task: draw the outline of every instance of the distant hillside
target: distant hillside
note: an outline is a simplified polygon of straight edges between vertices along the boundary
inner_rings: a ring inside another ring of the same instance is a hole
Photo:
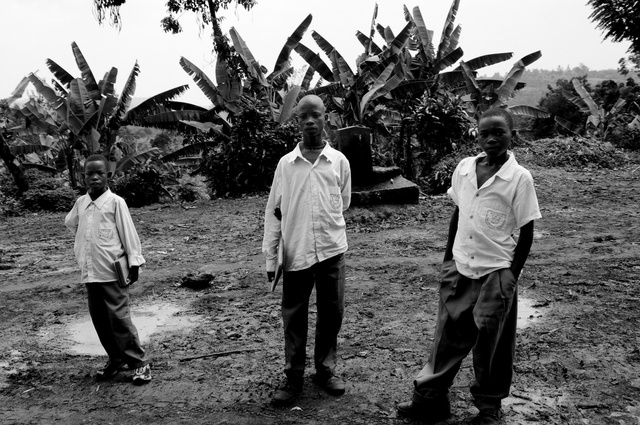
[[[595,71],[583,66],[563,69],[559,67],[555,70],[526,69],[520,81],[526,83],[526,87],[516,93],[515,97],[507,103],[510,105],[516,105],[521,104],[533,106],[538,106],[539,101],[548,91],[548,86],[555,87],[557,80],[562,79],[569,80],[574,77],[578,77],[586,75],[592,87],[605,80],[611,80],[623,83],[627,81],[627,77],[622,76],[614,69]],[[482,76],[489,78],[502,79],[506,76],[497,73],[490,76]]]

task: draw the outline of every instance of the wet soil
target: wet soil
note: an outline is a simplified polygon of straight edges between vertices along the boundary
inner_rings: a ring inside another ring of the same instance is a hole
[[[346,395],[336,398],[329,396],[307,379],[302,398],[291,408],[272,408],[268,401],[283,371],[282,328],[279,312],[280,290],[268,292],[261,249],[264,196],[219,200],[180,205],[158,205],[132,210],[147,262],[139,281],[131,288],[134,320],[172,305],[171,315],[146,338],[145,346],[153,364],[153,382],[143,387],[132,386],[128,371],[109,382],[96,382],[92,374],[107,358],[78,350],[77,325],[88,319],[85,294],[73,260],[73,237],[63,226],[64,214],[36,214],[0,220],[0,424],[83,423],[228,424],[406,424],[396,416],[395,405],[410,398],[412,379],[423,365],[431,345],[437,302],[437,276],[446,241],[447,222],[454,207],[445,196],[423,197],[418,205],[353,208],[348,211],[348,234],[346,314],[339,342],[338,374],[348,381]],[[521,162],[530,169],[536,182],[543,218],[536,223],[535,242],[519,286],[527,316],[521,316],[512,395],[504,401],[505,424],[640,424],[640,172],[637,161],[614,170],[543,168]],[[475,414],[468,389],[472,376],[471,362],[466,359],[451,391],[453,417],[446,424],[463,423]],[[215,276],[210,285],[200,290],[180,285],[184,276],[205,271]],[[309,348],[312,353],[315,309],[312,305]]]

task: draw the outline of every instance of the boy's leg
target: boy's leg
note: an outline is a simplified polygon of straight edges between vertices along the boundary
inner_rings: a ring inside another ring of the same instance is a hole
[[[471,386],[471,391],[474,397],[474,404],[480,409],[492,409],[499,408],[502,399],[508,396],[513,373],[513,364],[515,349],[517,318],[517,287],[515,278],[509,269],[502,269],[487,275],[481,290],[474,312],[475,321],[479,331],[478,340],[473,350],[475,377],[475,383]]]
[[[481,286],[477,280],[472,280],[458,273],[453,260],[443,264],[440,291],[439,310],[434,339],[430,356],[427,363],[416,377],[414,382],[416,394],[423,398],[438,400],[445,398],[463,360],[474,346],[477,336],[477,330],[474,324],[473,309]]]
[[[285,375],[293,381],[299,382],[303,379],[306,359],[306,347],[308,327],[308,313],[309,299],[314,284],[313,267],[302,271],[284,272],[283,277],[283,291],[281,308],[284,330],[285,360]]]
[[[337,339],[342,323],[344,312],[345,268],[345,258],[344,253],[323,261],[315,266],[316,284],[317,310],[316,332],[314,352],[314,359],[316,371],[320,380],[325,380],[332,376],[335,370],[337,355]]]
[[[99,339],[111,362],[118,362],[122,361],[122,357],[121,352],[113,333],[111,323],[103,289],[102,283],[86,283],[88,302],[88,306],[91,319]]]
[[[109,317],[114,338],[120,351],[122,360],[132,368],[139,368],[149,363],[145,356],[145,352],[141,346],[136,328],[131,320],[129,302],[129,291],[128,287],[123,288],[119,286],[118,282],[107,282],[99,284],[103,287],[104,298]]]

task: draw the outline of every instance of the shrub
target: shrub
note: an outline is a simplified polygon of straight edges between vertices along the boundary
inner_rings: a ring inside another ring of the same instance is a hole
[[[202,177],[198,176],[192,177],[188,175],[183,175],[178,179],[177,192],[176,194],[178,199],[183,202],[193,202],[202,199],[207,199],[209,198],[206,192],[206,183],[202,181]]]
[[[298,130],[295,123],[279,124],[273,122],[267,112],[256,109],[249,109],[240,114],[235,122],[229,139],[216,137],[217,146],[205,154],[199,171],[206,179],[212,198],[223,197],[233,197],[267,190],[272,181],[275,169],[281,156],[293,149],[298,137]]]
[[[640,150],[640,130],[636,129],[631,129],[625,126],[620,126],[611,130],[607,136],[606,140],[615,146],[619,148],[632,150],[636,151]]]
[[[72,208],[77,196],[75,192],[70,188],[67,181],[61,177],[54,177],[47,173],[35,169],[25,170],[25,176],[29,183],[29,190],[20,195],[11,176],[3,175],[0,181],[0,186],[2,193],[3,214],[20,214],[23,210],[30,211],[42,211],[61,212],[68,211]]]
[[[615,168],[625,164],[627,159],[623,152],[619,151],[610,143],[575,136],[577,137],[541,139],[524,148],[518,153],[519,162],[533,164],[546,167],[566,167],[583,168],[587,167],[600,168]]]
[[[125,175],[114,180],[110,187],[112,191],[122,197],[126,202],[129,207],[140,207],[153,204],[159,202],[165,195],[169,194],[164,186],[164,173],[161,167],[152,163],[148,163],[131,169]]]

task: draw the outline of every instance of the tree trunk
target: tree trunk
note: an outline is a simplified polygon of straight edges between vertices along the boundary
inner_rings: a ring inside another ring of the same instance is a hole
[[[0,134],[0,156],[4,162],[7,167],[9,171],[12,175],[18,188],[19,193],[24,193],[29,189],[29,185],[27,180],[21,167],[15,163],[15,156],[11,152],[6,140],[2,134]]]

